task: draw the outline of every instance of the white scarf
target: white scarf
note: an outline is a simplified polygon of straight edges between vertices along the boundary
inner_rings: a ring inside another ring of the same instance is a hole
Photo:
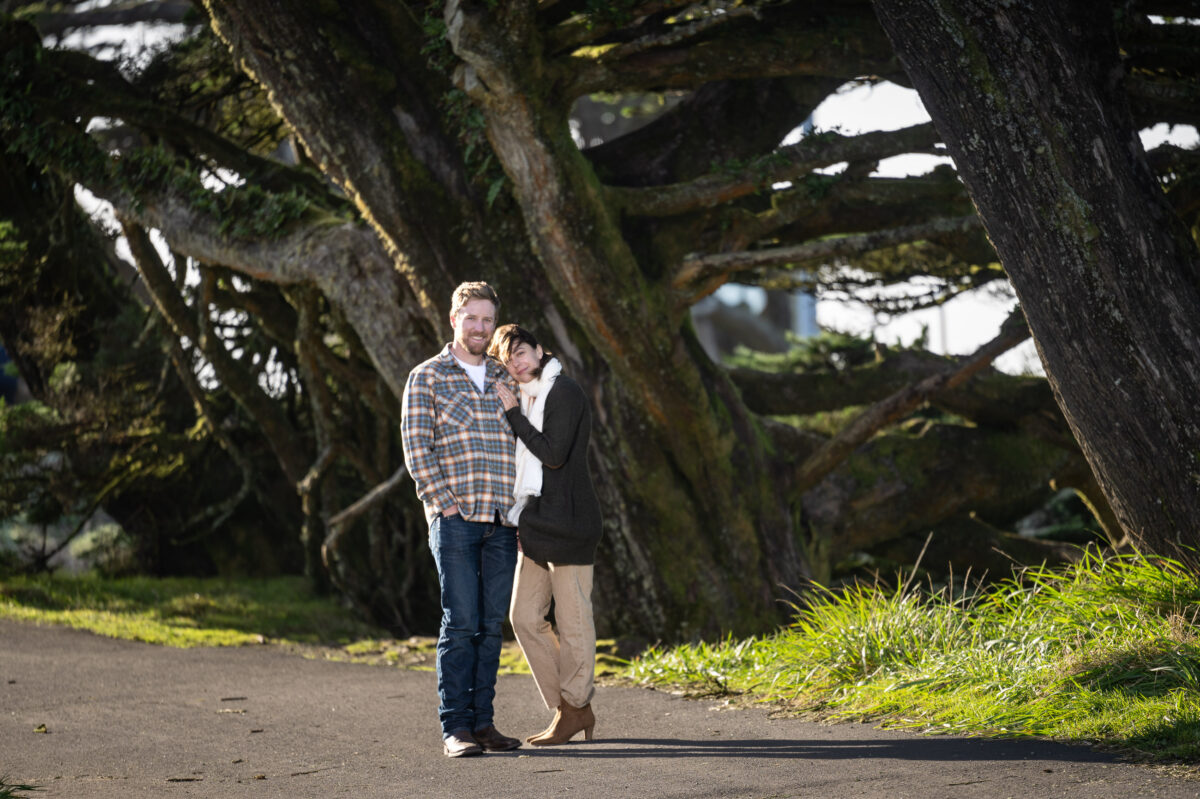
[[[542,487],[542,464],[528,449],[524,443],[518,438],[516,446],[516,476],[513,494],[515,502],[507,517],[508,521],[514,525],[518,524],[520,515],[529,498],[533,496],[540,496]],[[553,357],[542,369],[541,375],[536,379],[519,385],[523,412],[526,405],[526,398],[533,398],[533,403],[527,414],[528,421],[540,432],[544,422],[546,398],[556,379],[561,372],[561,363]]]

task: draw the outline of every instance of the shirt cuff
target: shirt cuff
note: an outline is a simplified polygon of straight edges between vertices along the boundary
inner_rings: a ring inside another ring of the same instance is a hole
[[[451,507],[458,504],[456,499],[448,489],[444,489],[435,494],[435,501],[440,513],[443,513]]]

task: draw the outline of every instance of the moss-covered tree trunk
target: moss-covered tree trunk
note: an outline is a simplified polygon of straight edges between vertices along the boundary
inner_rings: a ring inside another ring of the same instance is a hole
[[[684,635],[704,629],[752,629],[770,620],[776,585],[797,585],[807,576],[781,492],[770,476],[764,443],[724,376],[703,366],[709,362],[687,330],[687,310],[661,281],[648,280],[621,231],[618,212],[610,205],[592,167],[572,141],[563,104],[554,105],[532,19],[533,5],[518,3],[500,10],[483,3],[449,3],[445,11],[450,42],[465,65],[458,70],[458,83],[485,113],[489,140],[511,182],[537,259],[600,366],[584,377],[604,418],[597,472],[606,489],[610,559],[602,568],[610,598],[635,598],[624,626],[639,627],[637,615],[666,614],[669,626]]]
[[[1112,21],[1087,0],[1021,0],[999,4],[985,0],[874,0],[878,14],[948,146],[1019,295],[1056,397],[1121,524],[1151,551],[1176,554],[1200,566],[1195,548],[1200,541],[1200,262],[1196,247],[1149,169],[1126,102]]]

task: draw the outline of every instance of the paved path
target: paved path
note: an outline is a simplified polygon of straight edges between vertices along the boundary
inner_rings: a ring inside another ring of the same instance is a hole
[[[596,699],[596,741],[450,761],[441,755],[433,674],[382,667],[308,660],[270,648],[178,650],[103,638],[84,632],[0,620],[0,776],[44,787],[37,797],[133,799],[139,797],[356,797],[451,797],[455,799],[681,797],[947,799],[986,797],[1121,799],[1145,795],[1167,799],[1200,796],[1200,782],[1184,781],[1083,748],[1050,743],[927,737],[860,724],[829,725],[768,717],[761,709],[723,709],[719,703],[692,701],[634,688],[600,687]],[[500,729],[515,736],[540,730],[548,719],[529,677],[501,677],[498,701]]]

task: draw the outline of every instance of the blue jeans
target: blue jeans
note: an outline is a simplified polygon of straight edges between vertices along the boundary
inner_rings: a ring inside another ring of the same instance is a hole
[[[442,617],[436,658],[439,699],[439,714],[443,735],[459,729],[477,730],[494,723],[493,701],[502,641],[502,625],[508,613],[517,556],[516,529],[495,523],[469,522],[456,515],[446,518],[438,514],[431,522],[429,544],[436,562],[441,590]]]

